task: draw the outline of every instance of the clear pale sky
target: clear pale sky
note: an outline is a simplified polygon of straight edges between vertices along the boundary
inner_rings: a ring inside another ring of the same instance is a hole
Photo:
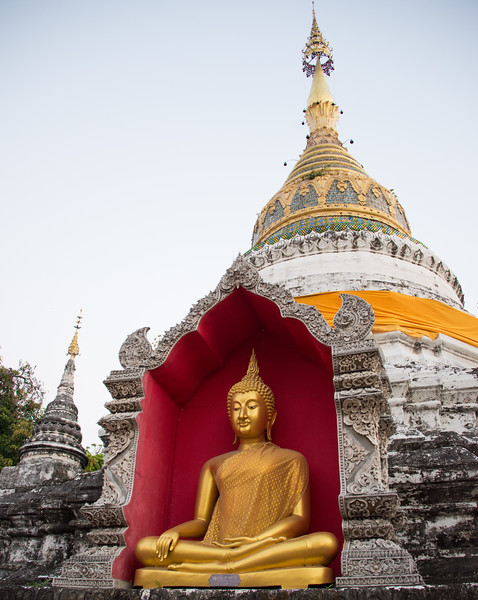
[[[0,354],[8,367],[22,359],[33,363],[52,401],[63,370],[77,312],[83,306],[84,318],[79,337],[75,396],[85,444],[98,442],[96,421],[106,412],[103,405],[110,397],[102,382],[112,369],[119,368],[117,353],[126,335],[142,326],[151,326],[150,340],[183,319],[192,304],[214,287],[238,253],[248,250],[256,215],[282,184],[305,145],[306,128],[301,123],[310,84],[301,71],[301,52],[311,29],[311,3],[307,0],[178,1],[150,0],[0,0],[0,161],[1,235]],[[477,314],[478,290],[476,259],[478,214],[477,193],[478,2],[474,1],[408,0],[337,0],[315,4],[319,26],[334,49],[335,69],[328,83],[344,114],[339,122],[340,138],[356,142],[348,149],[380,184],[394,189],[406,211],[414,236],[434,251],[457,274],[465,293],[467,311]]]

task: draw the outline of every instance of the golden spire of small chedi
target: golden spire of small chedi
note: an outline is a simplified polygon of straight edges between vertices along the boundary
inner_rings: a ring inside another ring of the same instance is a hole
[[[81,308],[77,320],[76,325],[74,326],[76,330],[73,337],[68,349],[67,356],[74,360],[76,356],[80,355],[78,343],[78,332],[81,327],[80,323],[82,318],[82,310]]]
[[[364,230],[409,238],[411,232],[403,209],[392,191],[379,184],[368,175],[361,164],[351,156],[339,139],[336,126],[341,112],[330,91],[326,78],[334,68],[332,50],[319,29],[314,11],[310,35],[302,54],[304,71],[308,77],[314,75],[305,113],[310,130],[305,149],[282,187],[267,204],[261,212],[254,228],[252,242],[253,250],[299,235],[304,236],[312,232],[319,233],[349,229],[357,231]]]

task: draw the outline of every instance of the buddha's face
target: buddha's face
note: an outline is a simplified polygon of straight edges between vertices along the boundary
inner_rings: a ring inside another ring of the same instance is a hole
[[[268,422],[268,413],[266,404],[261,395],[254,391],[238,392],[234,394],[231,400],[231,424],[234,431],[238,438],[243,439],[258,439],[264,436]]]

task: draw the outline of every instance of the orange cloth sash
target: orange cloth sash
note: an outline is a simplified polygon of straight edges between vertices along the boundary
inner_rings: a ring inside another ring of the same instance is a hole
[[[418,338],[426,336],[434,340],[441,333],[474,346],[478,347],[478,318],[436,300],[414,297],[390,291],[354,291],[350,292],[330,292],[294,298],[297,302],[315,306],[323,315],[329,324],[333,326],[333,318],[341,305],[340,293],[347,293],[359,296],[368,302],[373,308],[375,315],[375,324],[373,328],[373,333],[379,333],[395,331],[401,331],[410,336]]]

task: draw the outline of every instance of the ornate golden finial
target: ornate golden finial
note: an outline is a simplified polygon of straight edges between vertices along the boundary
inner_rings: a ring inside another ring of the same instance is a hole
[[[308,77],[314,74],[316,65],[319,64],[324,72],[328,75],[334,70],[332,53],[332,49],[326,41],[318,27],[316,19],[314,2],[312,2],[313,8],[313,21],[310,35],[303,51],[303,70]],[[325,58],[324,62],[320,61]]]
[[[78,341],[78,331],[81,327],[80,323],[82,318],[82,310],[81,308],[77,320],[76,325],[74,326],[76,330],[73,337],[68,349],[67,355],[74,360],[76,356],[80,354],[79,350]]]

